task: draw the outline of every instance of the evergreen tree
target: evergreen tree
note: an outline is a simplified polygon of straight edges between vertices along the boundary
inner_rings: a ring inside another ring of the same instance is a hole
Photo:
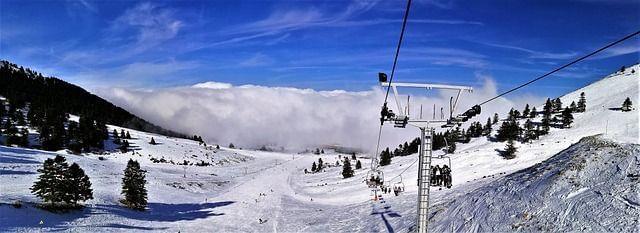
[[[546,114],[551,114],[553,110],[553,104],[549,98],[546,101],[544,106],[543,107],[543,113]]]
[[[357,158],[356,157],[356,153],[352,153],[351,158],[352,160],[356,160]]]
[[[121,129],[120,134],[120,138],[122,139],[126,139],[127,137],[126,138],[126,134],[124,130],[125,129]]]
[[[494,113],[493,120],[493,124],[494,124],[498,123],[499,119],[498,113]]]
[[[525,118],[529,116],[530,114],[529,104],[526,104],[526,105],[522,113],[522,116]]]
[[[556,98],[553,103],[553,106],[554,112],[558,112],[562,111],[563,107],[562,109],[562,103],[560,99],[561,98]]]
[[[360,160],[357,160],[356,162],[355,169],[361,169],[362,167]]]
[[[317,166],[315,162],[315,160],[312,164],[311,170],[312,172],[316,172],[317,170]]]
[[[71,204],[75,204],[79,201],[85,201],[93,198],[93,193],[91,187],[91,183],[88,176],[84,172],[84,170],[80,168],[78,164],[74,163],[68,168],[68,179],[66,180],[67,194],[71,196],[69,197]]]
[[[517,140],[521,130],[519,125],[517,121],[513,120],[508,120],[503,122],[501,126],[498,130],[496,135],[496,139],[499,141],[512,140]]]
[[[353,177],[354,173],[354,172],[351,166],[350,161],[348,158],[345,158],[344,161],[342,174],[343,178],[346,178]]]
[[[515,158],[517,150],[517,149],[514,144],[514,141],[512,140],[508,140],[505,149],[502,153],[502,156],[506,159],[511,159]]]
[[[525,142],[536,139],[537,135],[536,131],[533,127],[533,124],[531,120],[527,120],[525,123],[524,128],[525,133],[523,138]]]
[[[562,124],[563,128],[566,127],[570,127],[571,123],[572,123],[574,118],[573,117],[572,112],[570,108],[565,108],[562,113]]]
[[[627,111],[631,111],[632,109],[632,102],[628,96],[623,103],[622,106],[622,111],[627,112]]]
[[[323,160],[320,158],[318,160],[317,171],[322,171],[324,168]]]
[[[390,164],[391,162],[391,154],[388,147],[386,149],[381,152],[380,157],[379,165],[381,166],[385,166]]]
[[[126,133],[126,137],[127,139],[131,139],[131,136],[128,130]]]
[[[228,147],[232,149],[236,148],[234,147],[236,146],[232,143],[230,143]]]
[[[578,103],[577,104],[577,112],[585,112],[586,108],[586,102],[585,93],[583,92],[581,92]]]
[[[577,112],[577,106],[575,102],[576,101],[572,101],[569,107],[570,108],[572,112]]]
[[[113,139],[118,139],[119,137],[118,133],[116,129],[113,129],[112,136]]]
[[[127,166],[124,171],[124,176],[122,180],[122,192],[120,192],[124,195],[124,199],[120,201],[130,208],[137,210],[144,210],[147,205],[147,191],[145,187],[146,182],[145,177],[146,171],[141,169],[138,162],[131,159],[127,162]]]
[[[529,117],[531,118],[535,118],[535,117],[537,113],[537,111],[536,107],[533,107],[530,113]]]
[[[40,134],[40,140],[42,149],[52,151],[60,150],[64,144],[66,132],[64,127],[67,120],[67,116],[58,109],[53,108],[49,108],[44,111],[44,115],[40,123],[37,127]]]
[[[44,161],[43,167],[37,170],[40,174],[37,181],[34,184],[31,189],[32,193],[40,198],[45,202],[49,202],[52,205],[59,202],[68,201],[67,189],[67,183],[66,179],[67,175],[68,165],[65,158],[57,154],[54,159],[49,158]]]
[[[154,145],[156,145],[157,144],[154,139],[153,137],[152,137],[149,143],[149,144]]]

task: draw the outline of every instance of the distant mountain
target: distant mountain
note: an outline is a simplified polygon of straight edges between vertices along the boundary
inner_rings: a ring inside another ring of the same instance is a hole
[[[175,137],[187,138],[186,135],[168,130],[150,123],[107,101],[95,95],[88,92],[82,88],[54,77],[44,77],[42,74],[27,68],[2,60],[0,63],[0,95],[8,99],[18,106],[25,106],[30,103],[44,103],[45,105],[57,108],[64,112],[75,115],[90,114],[103,120],[109,124],[154,133]]]

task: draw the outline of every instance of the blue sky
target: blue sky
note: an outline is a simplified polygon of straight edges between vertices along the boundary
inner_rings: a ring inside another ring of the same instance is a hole
[[[148,89],[190,85],[206,81],[306,88],[321,90],[341,89],[354,91],[367,90],[376,85],[377,71],[389,72],[405,6],[405,1],[173,1],[94,1],[90,0],[48,1],[22,1],[0,0],[0,58],[37,69],[43,73],[56,76],[89,89],[116,87]],[[552,1],[460,1],[414,0],[399,61],[397,80],[480,85],[483,77],[489,76],[496,80],[500,91],[515,86],[620,37],[640,29],[640,2],[616,0]],[[634,38],[602,54],[528,88],[524,92],[553,96],[581,87],[619,68],[639,61],[640,39]]]

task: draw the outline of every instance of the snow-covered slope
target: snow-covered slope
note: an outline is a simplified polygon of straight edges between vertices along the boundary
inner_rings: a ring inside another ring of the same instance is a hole
[[[369,163],[365,155],[358,155],[364,169],[357,170],[354,178],[342,179],[340,166],[329,167],[318,173],[304,175],[304,169],[310,169],[312,162],[322,158],[326,164],[334,164],[346,155],[329,151],[323,155],[281,153],[206,147],[196,142],[130,130],[134,152],[122,153],[113,150],[106,154],[71,155],[61,150],[70,162],[78,162],[92,180],[95,199],[87,202],[84,210],[61,214],[50,213],[33,206],[40,201],[28,191],[37,176],[36,171],[45,159],[53,157],[55,153],[16,148],[0,147],[0,231],[53,231],[57,230],[98,232],[111,231],[210,232],[317,232],[338,231],[361,232],[405,232],[414,230],[416,199],[417,154],[393,158],[392,164],[382,168],[390,185],[402,180],[407,191],[399,196],[383,195],[383,201],[372,202],[370,192],[363,182]],[[587,112],[575,114],[574,125],[568,129],[552,129],[550,133],[531,143],[517,144],[519,152],[514,160],[503,160],[495,150],[504,148],[504,144],[487,141],[485,137],[474,139],[469,144],[458,144],[458,151],[451,156],[454,188],[441,190],[433,187],[432,199],[437,211],[431,223],[435,230],[448,231],[453,227],[465,231],[513,231],[511,225],[499,226],[501,222],[518,225],[510,214],[484,215],[494,219],[497,224],[463,223],[473,220],[473,213],[485,214],[487,209],[516,207],[490,199],[496,194],[505,200],[515,191],[557,195],[548,198],[553,201],[571,200],[546,209],[539,206],[546,199],[516,194],[518,204],[530,202],[541,211],[532,216],[547,220],[562,209],[577,221],[590,221],[570,208],[579,207],[597,208],[598,204],[618,202],[614,208],[636,208],[622,211],[601,210],[603,218],[621,227],[605,228],[587,224],[593,230],[628,230],[631,225],[617,223],[617,219],[633,219],[626,216],[637,210],[638,199],[630,197],[634,192],[622,189],[635,183],[604,183],[600,189],[594,172],[601,167],[617,177],[625,172],[637,172],[637,154],[613,153],[622,150],[638,151],[635,145],[610,146],[586,153],[596,155],[585,157],[582,152],[590,143],[582,143],[565,151],[583,137],[600,134],[603,140],[638,144],[638,110],[623,112],[609,109],[619,107],[627,95],[637,104],[640,66],[636,65],[621,74],[615,74],[561,97],[565,105],[577,100],[580,93],[585,92],[587,99]],[[148,170],[149,209],[145,212],[130,211],[119,203],[122,172],[129,158],[141,161],[143,169]],[[625,193],[604,203],[591,193],[595,190],[607,190],[614,189]],[[213,166],[185,166],[173,164],[186,160],[192,163],[209,162]],[[585,179],[580,186],[570,187],[566,177]],[[534,231],[543,225],[531,221],[521,229]],[[475,209],[455,208],[459,202],[468,206],[474,203],[494,203],[485,205],[476,205]],[[20,199],[25,205],[18,210],[7,204]],[[577,170],[561,161],[572,161],[586,169]],[[582,230],[566,223],[563,230]],[[152,159],[163,158],[170,163],[153,163]],[[519,187],[517,182],[530,182],[529,186]],[[595,205],[576,204],[578,199]],[[152,136],[159,145],[149,145]],[[508,189],[500,189],[501,185],[510,185]],[[109,126],[110,131],[122,128]],[[552,181],[543,177],[556,177]],[[259,219],[268,221],[261,224]]]
[[[561,232],[574,231],[617,232],[640,232],[640,188],[638,184],[640,177],[640,144],[620,144],[593,137],[587,137],[544,162],[490,182],[482,187],[460,196],[449,202],[433,207],[436,211],[431,219],[433,224],[431,228],[434,232],[456,231],[465,232],[494,232],[527,231]]]

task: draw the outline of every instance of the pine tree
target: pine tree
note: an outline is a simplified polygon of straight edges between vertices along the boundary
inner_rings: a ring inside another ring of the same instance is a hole
[[[352,160],[356,160],[357,158],[356,157],[356,153],[352,153],[351,158]]]
[[[118,139],[119,137],[118,133],[116,129],[113,129],[112,136],[113,139]]]
[[[153,137],[152,137],[149,143],[149,144],[154,145],[156,145],[157,144],[154,139]]]
[[[553,110],[553,105],[550,99],[548,98],[546,101],[544,106],[543,107],[543,113],[546,114],[551,114]]]
[[[536,130],[534,130],[532,121],[531,120],[527,120],[525,123],[524,128],[525,132],[524,137],[524,142],[536,139]]]
[[[530,113],[529,117],[531,118],[535,118],[535,117],[537,113],[537,111],[536,107],[533,107]]]
[[[145,187],[146,182],[145,177],[146,171],[141,169],[138,162],[131,159],[127,162],[127,166],[124,171],[124,176],[122,180],[122,192],[120,192],[124,195],[124,199],[120,201],[130,208],[137,210],[144,210],[147,205],[147,191]]]
[[[493,120],[493,124],[494,124],[498,123],[499,119],[498,113],[494,113]]]
[[[57,154],[54,159],[49,158],[44,161],[42,168],[37,170],[40,174],[37,181],[34,184],[31,189],[32,193],[40,198],[45,202],[50,202],[51,205],[64,201],[68,201],[68,196],[66,193],[67,188],[66,175],[68,169],[68,165],[65,158]]]
[[[585,93],[583,92],[581,92],[578,103],[577,102],[577,107],[578,111],[576,112],[585,112],[586,108],[586,102]]]
[[[342,174],[343,178],[346,178],[353,177],[354,173],[354,172],[351,166],[350,161],[348,158],[345,158],[344,161]]]
[[[513,140],[517,140],[519,135],[521,131],[519,124],[514,120],[508,120],[503,122],[501,126],[497,131],[496,138],[498,141]]]
[[[566,127],[570,127],[571,123],[572,123],[574,118],[573,117],[572,112],[570,108],[565,108],[562,113],[562,124],[563,128]]]
[[[126,133],[126,137],[127,139],[131,139],[131,136],[128,130]]]
[[[386,149],[381,152],[380,157],[379,165],[381,166],[385,166],[390,164],[391,162],[391,154],[388,147]]]
[[[572,101],[569,107],[570,108],[572,112],[577,112],[577,106],[575,102],[576,101]]]
[[[324,168],[323,160],[320,158],[318,160],[317,171],[322,171]]]
[[[68,188],[67,192],[70,196],[71,203],[75,205],[79,201],[85,201],[93,198],[93,193],[91,187],[91,183],[88,176],[84,172],[84,170],[80,168],[78,164],[73,163],[68,170],[67,188]]]
[[[120,134],[120,138],[122,139],[126,139],[126,134],[124,130],[125,129],[121,129]]]
[[[627,112],[627,111],[631,111],[632,109],[632,102],[628,96],[623,103],[622,106],[622,111]]]
[[[562,109],[562,103],[560,99],[561,98],[556,98],[553,103],[553,111],[556,112],[560,112]]]
[[[315,162],[315,160],[312,164],[311,170],[312,172],[316,172],[317,170],[317,166]]]
[[[502,153],[502,156],[506,159],[511,159],[515,158],[517,150],[517,149],[514,144],[514,141],[512,140],[508,140],[505,149]]]
[[[526,105],[522,113],[522,116],[525,118],[529,116],[530,114],[529,104],[526,104]]]
[[[355,167],[355,169],[361,169],[362,167],[360,160],[357,160]]]

